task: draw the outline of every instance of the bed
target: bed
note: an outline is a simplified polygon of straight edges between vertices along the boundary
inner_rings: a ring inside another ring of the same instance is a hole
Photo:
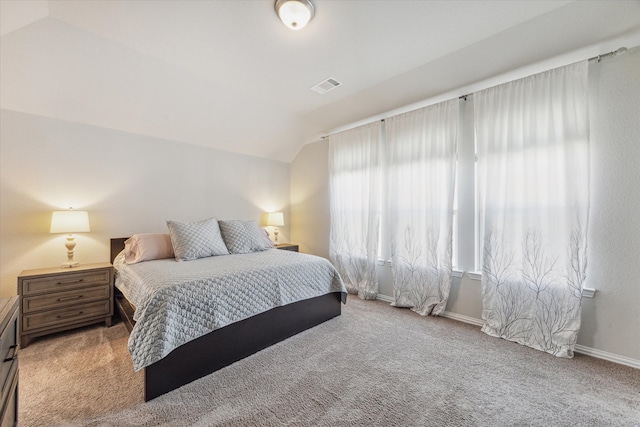
[[[341,314],[341,303],[346,303],[346,293],[342,284],[342,290],[327,293],[278,306],[213,330],[174,348],[159,357],[152,358],[153,362],[144,366],[144,398],[147,402],[152,399],[209,374],[303,331],[318,325]],[[122,292],[116,291],[116,305],[122,319],[132,334],[130,338],[130,351],[132,337],[136,336],[137,323],[133,315],[134,304],[126,300]],[[123,249],[126,238],[111,239],[111,262],[117,266],[120,260],[115,258]],[[271,249],[270,256],[282,257],[288,252]],[[131,356],[138,368],[145,363],[134,358],[135,350]],[[151,346],[163,347],[166,343],[155,342]],[[181,265],[183,269],[190,262],[180,263],[172,262],[176,265]],[[149,334],[144,332],[138,335],[147,339]],[[296,257],[304,254],[290,253]]]

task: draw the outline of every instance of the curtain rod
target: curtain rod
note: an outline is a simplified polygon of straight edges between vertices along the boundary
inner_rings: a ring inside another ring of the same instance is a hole
[[[335,135],[333,134],[330,134],[322,136],[319,138],[322,140],[328,139],[331,135]],[[386,119],[385,120],[384,118],[379,120],[382,123],[384,123]],[[369,125],[371,123],[375,123],[375,120],[374,120],[370,122],[369,121]]]
[[[617,56],[626,53],[627,49],[626,47],[621,47],[614,51],[613,51],[593,57],[589,58],[588,61],[593,61],[600,62],[602,58],[604,58],[610,56]]]
[[[594,61],[599,63],[602,59],[607,57],[610,56],[618,56],[623,54],[626,53],[627,49],[626,47],[621,47],[617,49],[617,50],[602,54],[592,57],[588,59],[589,62]],[[457,99],[462,99],[466,101],[468,97],[473,95],[473,93],[469,93],[471,94],[466,94],[458,97],[460,98]]]
[[[626,47],[621,47],[616,50],[595,56],[587,59],[589,62],[594,61],[598,63],[604,58],[611,56],[618,56],[626,53],[627,49]],[[458,97],[458,99],[462,99],[467,102],[467,98],[473,95],[473,93],[468,93],[470,94],[465,94]],[[331,134],[328,135],[322,136],[321,137],[322,140],[329,138]],[[386,119],[381,119],[382,123]]]

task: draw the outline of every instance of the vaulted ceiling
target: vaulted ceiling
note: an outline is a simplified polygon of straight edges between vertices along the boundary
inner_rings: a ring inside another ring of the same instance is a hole
[[[379,1],[315,0],[316,16],[307,27],[299,31],[288,30],[276,17],[273,1],[202,0],[198,1],[39,1],[1,0],[0,5],[0,106],[6,109],[290,162],[304,144],[316,140],[324,133],[359,120],[484,80],[508,71],[587,47],[593,50],[618,48],[612,40],[626,37],[636,41],[640,32],[640,1]],[[329,76],[341,81],[343,85],[322,96],[309,88]]]

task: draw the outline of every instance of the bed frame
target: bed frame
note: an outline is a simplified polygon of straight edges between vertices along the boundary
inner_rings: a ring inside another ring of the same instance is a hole
[[[282,306],[281,306],[213,331],[199,338],[178,347],[165,357],[144,369],[145,386],[144,396],[145,402],[150,400],[218,370],[305,330],[309,329],[341,314],[341,293],[336,292]],[[134,325],[130,305],[120,293],[117,299],[117,307],[121,317],[129,329]],[[125,238],[111,239],[111,263],[124,246]]]

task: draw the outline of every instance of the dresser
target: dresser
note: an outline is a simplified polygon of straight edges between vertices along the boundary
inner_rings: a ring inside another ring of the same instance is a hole
[[[18,293],[21,297],[20,310],[20,345],[25,348],[34,337],[88,325],[104,321],[107,326],[111,326],[113,311],[113,283],[114,277],[113,268],[110,263],[99,263],[82,265],[72,268],[49,268],[23,271],[18,278]]]
[[[19,300],[18,296],[7,298],[0,298],[0,357],[2,357],[2,363],[0,369],[0,383],[1,387],[0,396],[0,427],[13,426],[17,425],[18,407],[18,350],[19,352],[18,339],[19,331],[18,326],[19,314],[18,316]]]

